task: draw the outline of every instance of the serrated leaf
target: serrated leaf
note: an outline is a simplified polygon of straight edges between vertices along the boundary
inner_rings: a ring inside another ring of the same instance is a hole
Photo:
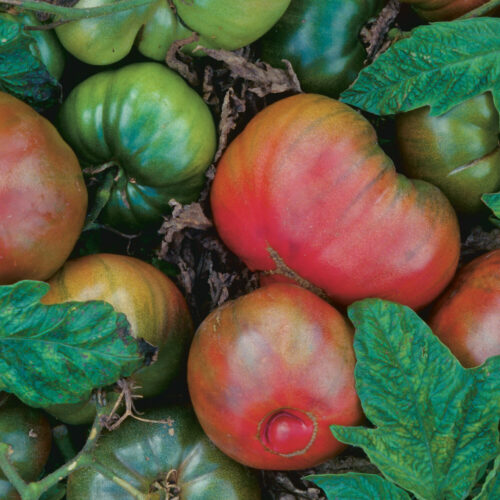
[[[490,220],[494,224],[500,227],[500,193],[493,193],[489,194],[484,194],[481,198],[484,203],[491,209],[494,215]]]
[[[467,496],[486,464],[495,458],[499,451],[498,436],[498,420],[500,416],[500,356],[493,357],[480,367],[466,370],[414,312],[407,307],[379,299],[366,299],[350,306],[348,314],[356,329],[354,345],[357,359],[355,371],[356,386],[365,414],[376,428],[332,426],[332,433],[342,442],[362,447],[372,461],[388,479],[425,500],[462,499]]]
[[[352,105],[378,115],[385,115],[408,111],[427,105],[431,106],[431,115],[440,115],[466,99],[488,91],[492,92],[498,109],[500,109],[500,19],[484,17],[480,18],[437,23],[415,28],[409,36],[397,42],[375,60],[373,64],[362,70],[354,84],[340,96],[341,100]]]
[[[348,473],[346,474],[327,474],[307,476],[303,478],[314,483],[324,491],[329,500],[372,500],[376,499],[385,500],[410,500],[410,496],[405,491],[381,477],[374,474]]]
[[[500,499],[500,455],[498,455],[495,461],[492,470],[488,474],[486,478],[485,482],[481,491],[473,500],[496,500]]]
[[[36,43],[35,39],[23,30],[23,24],[11,16],[0,18],[0,91],[6,92],[22,100],[38,110],[48,108],[60,100],[62,93],[62,89],[58,82],[48,71],[44,64],[31,51],[31,45]]]
[[[116,312],[111,305],[101,301],[94,301],[82,303],[74,302],[52,305],[41,304],[40,299],[48,292],[49,284],[33,281],[22,281],[14,285],[0,286],[0,389],[14,394],[27,404],[34,407],[46,407],[56,404],[75,403],[89,397],[93,389],[112,384],[122,377],[128,376],[145,364],[144,346],[130,335],[130,326],[124,314]]]

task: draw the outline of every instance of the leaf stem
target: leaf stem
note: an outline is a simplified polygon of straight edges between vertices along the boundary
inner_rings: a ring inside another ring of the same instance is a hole
[[[53,428],[52,432],[54,440],[65,461],[71,460],[75,457],[77,453],[69,436],[69,432],[67,426],[62,424]]]
[[[16,489],[19,493],[23,499],[28,489],[28,484],[23,480],[14,466],[10,461],[9,456],[12,451],[11,446],[5,443],[1,442],[0,445],[0,468],[8,480]]]
[[[56,16],[58,21],[73,21],[83,19],[99,17],[137,8],[151,4],[158,0],[120,0],[115,3],[98,7],[82,8],[66,7],[58,5],[54,5],[43,1],[25,0],[2,0],[1,3],[18,7],[22,10],[47,13]]]
[[[458,18],[459,19],[468,19],[482,16],[490,12],[494,7],[500,7],[500,0],[491,0]]]

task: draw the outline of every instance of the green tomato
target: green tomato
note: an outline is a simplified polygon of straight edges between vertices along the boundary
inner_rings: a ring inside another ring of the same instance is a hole
[[[188,51],[199,45],[208,47],[232,50],[242,47],[254,41],[264,34],[282,16],[291,0],[230,0],[192,0],[188,2],[184,0],[173,0],[172,6],[165,0],[160,0],[141,7],[105,16],[71,22],[56,28],[56,32],[63,46],[74,56],[87,63],[97,65],[111,64],[125,57],[136,43],[143,54],[156,60],[164,60],[169,47],[174,41],[187,38],[194,32],[199,33],[199,40],[188,47]],[[87,8],[115,4],[118,0],[81,0],[74,5],[78,8]]]
[[[403,163],[402,168],[408,176],[428,181],[436,185],[447,195],[455,209],[461,212],[471,213],[479,211],[484,207],[480,199],[482,194],[500,190],[500,163],[499,132],[500,126],[499,115],[490,92],[472,98],[456,106],[442,116],[431,116],[428,106],[411,111],[397,116],[397,140]]]
[[[32,53],[41,60],[46,67],[48,72],[58,81],[61,77],[63,72],[65,60],[64,52],[57,38],[53,32],[49,30],[30,30],[29,35],[33,37],[34,41],[30,47]],[[14,15],[4,13],[0,13],[0,22],[20,23],[26,26],[41,26],[41,24],[32,13],[22,13]]]
[[[145,413],[142,417],[154,420],[161,420],[167,423],[151,423],[128,419],[115,431],[105,434],[100,438],[94,455],[95,459],[120,481],[133,487],[145,494],[150,493],[150,499],[171,498],[166,495],[165,483],[174,481],[180,491],[179,498],[183,500],[257,500],[261,498],[258,482],[252,472],[220,452],[209,440],[203,432],[191,409],[183,407],[173,407],[166,409],[157,409]],[[71,474],[68,481],[67,500],[91,500],[95,499],[118,500],[126,500],[135,498],[131,493],[91,468],[83,468]],[[170,489],[173,498],[175,490]]]
[[[52,437],[50,425],[42,412],[24,405],[12,396],[2,395],[0,406],[0,442],[6,443],[12,447],[12,453],[9,457],[10,461],[24,480],[28,482],[37,480],[44,468],[50,453],[52,441]],[[12,485],[6,479],[4,475],[0,470],[0,499],[5,500],[16,500],[21,498]]]
[[[359,38],[360,30],[370,17],[374,16],[384,3],[380,0],[292,0],[291,5],[280,20],[261,40],[262,59],[275,66],[283,66],[282,59],[290,60],[305,91],[336,97],[350,85],[362,68],[366,56],[366,52]]]
[[[138,63],[113,71],[103,72],[92,76],[74,88],[60,109],[59,126],[62,135],[74,150],[84,167],[106,164],[112,169],[115,181],[109,199],[100,216],[102,222],[125,232],[132,232],[161,221],[162,216],[170,212],[169,200],[174,199],[181,203],[188,203],[196,200],[205,181],[205,171],[211,162],[216,148],[216,131],[210,111],[199,95],[176,73],[157,63]]]

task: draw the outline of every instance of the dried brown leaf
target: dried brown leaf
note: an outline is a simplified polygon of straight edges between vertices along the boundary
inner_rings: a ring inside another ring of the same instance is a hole
[[[178,72],[191,86],[195,87],[199,85],[199,78],[197,73],[192,66],[193,59],[181,50],[185,45],[198,41],[199,37],[197,33],[193,32],[191,36],[185,39],[175,41],[168,50],[166,57],[166,64],[172,69]]]

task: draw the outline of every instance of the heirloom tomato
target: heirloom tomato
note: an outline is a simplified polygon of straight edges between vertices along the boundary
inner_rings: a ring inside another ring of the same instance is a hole
[[[89,64],[102,65],[110,64],[120,60],[128,54],[135,42],[143,55],[159,61],[165,59],[168,49],[174,41],[188,38],[195,31],[199,36],[198,40],[188,47],[192,49],[199,45],[206,47],[234,50],[250,44],[264,34],[281,16],[289,4],[290,0],[201,0],[174,0],[170,2],[160,0],[141,7],[104,16],[70,22],[56,28],[56,32],[63,46],[76,57]],[[80,0],[74,6],[78,8],[96,7],[117,3],[117,0]]]
[[[441,116],[431,116],[428,106],[417,109],[397,116],[397,140],[402,160],[402,168],[408,175],[433,183],[443,191],[457,210],[463,212],[476,212],[485,206],[481,201],[482,194],[500,190],[500,151],[499,142],[500,120],[491,94],[487,93],[472,98],[456,106]]]
[[[366,52],[359,38],[360,30],[370,17],[376,14],[383,2],[378,0],[292,0],[290,6],[280,20],[260,41],[262,59],[275,66],[281,66],[283,58],[291,62],[305,92],[313,92],[336,97],[352,83],[363,66],[366,56]]]
[[[117,311],[125,314],[131,326],[132,334],[137,338],[141,338],[159,348],[157,361],[150,365],[139,370],[131,377],[141,389],[136,392],[146,397],[160,394],[180,372],[185,365],[188,349],[193,333],[192,321],[185,300],[173,282],[160,271],[148,263],[132,257],[110,254],[95,254],[68,261],[49,281],[50,289],[41,301],[46,304],[51,304],[72,301],[104,300],[112,305]],[[77,414],[76,410],[86,410],[85,403],[82,408],[74,405],[60,405],[50,409],[51,413],[69,423],[80,423],[75,420],[92,420],[93,414]]]
[[[289,470],[311,467],[339,453],[345,446],[334,438],[328,427],[333,424],[355,425],[362,420],[361,406],[355,390],[354,371],[353,329],[340,313],[326,302],[307,290],[292,284],[274,283],[228,303],[212,312],[202,323],[196,333],[190,350],[188,364],[188,386],[193,405],[201,425],[211,440],[225,453],[239,462],[255,468]]]
[[[174,199],[181,203],[188,203],[196,200],[205,181],[205,171],[212,161],[216,146],[215,126],[208,107],[197,93],[176,73],[157,63],[139,63],[93,75],[73,89],[60,110],[59,123],[61,132],[78,156],[84,166],[106,165],[113,172],[114,182],[109,199],[100,215],[100,221],[125,232],[137,231],[148,225],[161,222],[162,216],[170,212],[169,200]]]
[[[87,206],[87,192],[78,161],[74,153],[61,137],[51,123],[26,104],[8,94],[0,92],[0,221],[0,284],[7,284],[26,279],[44,280],[52,275],[67,259],[82,230]]]
[[[291,280],[325,293],[338,303],[347,304],[364,297],[378,297],[419,308],[432,301],[445,287],[453,276],[458,262],[460,243],[457,217],[447,199],[437,187],[423,181],[409,179],[397,173],[392,162],[378,145],[375,131],[366,119],[346,105],[321,95],[303,94],[283,99],[267,107],[253,118],[244,130],[230,145],[219,162],[211,193],[211,203],[216,227],[223,241],[253,270],[264,271],[264,281]]]
[[[461,269],[434,309],[429,322],[434,333],[448,346],[451,351],[465,367],[472,367],[482,364],[487,358],[500,354],[500,249],[485,254],[469,263]]]
[[[490,0],[401,0],[401,2],[410,4],[419,16],[428,21],[447,21],[455,19],[479,7]],[[494,16],[500,14],[500,8],[497,7],[492,9],[487,15]]]
[[[36,481],[42,472],[48,459],[52,443],[52,436],[50,424],[41,411],[25,406],[12,396],[2,394],[0,405],[0,442],[8,444],[12,447],[12,452],[9,456],[9,460],[25,482]],[[0,499],[5,500],[18,500],[22,498],[0,470]]]
[[[130,500],[138,498],[124,488],[130,486],[152,499],[178,498],[184,500],[259,500],[261,496],[258,481],[251,471],[236,463],[213,446],[201,429],[191,409],[186,407],[170,407],[172,408],[149,410],[142,417],[161,422],[143,422],[129,418],[118,429],[99,438],[94,457],[111,475],[119,480],[123,487],[90,467],[78,470],[68,477],[67,500]]]

